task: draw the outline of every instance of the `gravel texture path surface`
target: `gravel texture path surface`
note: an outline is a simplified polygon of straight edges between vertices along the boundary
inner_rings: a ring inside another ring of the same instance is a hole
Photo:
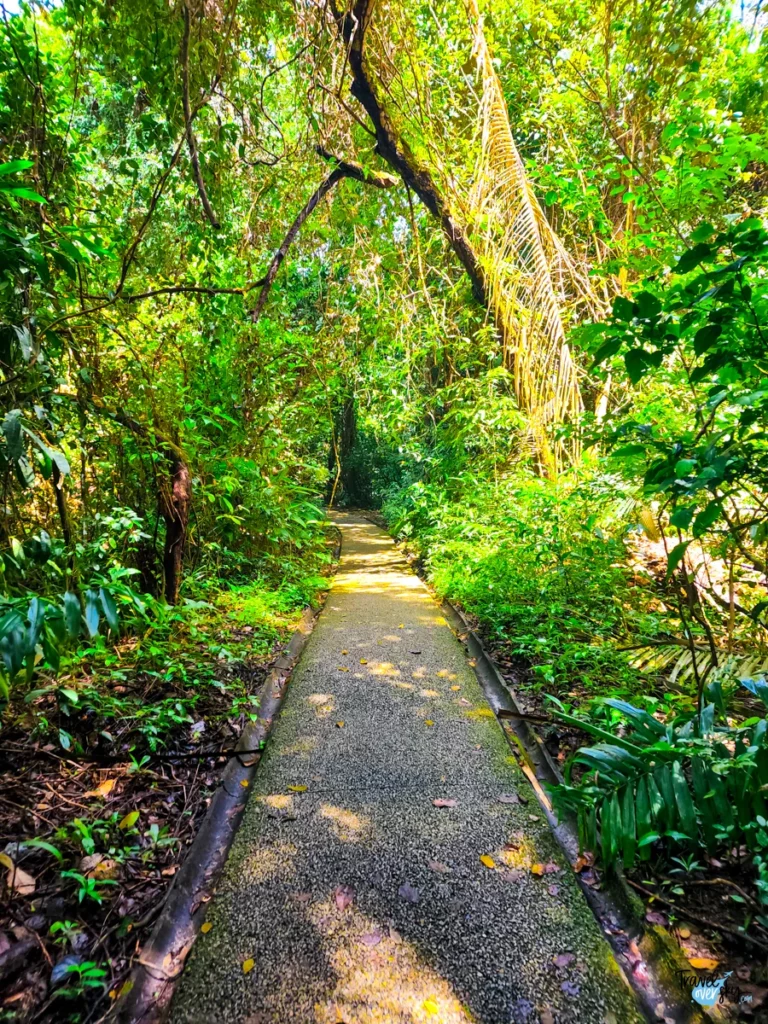
[[[384,532],[358,515],[337,515],[343,535],[342,561],[328,600],[292,679],[217,893],[203,910],[207,923],[192,952],[172,1006],[172,1024],[468,1024],[582,1022],[586,1024],[626,1024],[640,1019],[632,996],[510,750],[461,647],[428,592]]]

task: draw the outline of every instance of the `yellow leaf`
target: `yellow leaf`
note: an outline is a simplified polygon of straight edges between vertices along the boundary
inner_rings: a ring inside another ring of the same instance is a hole
[[[0,863],[7,868],[12,870],[14,866],[14,863],[10,857],[4,853],[0,853]]]
[[[689,928],[685,927],[680,927],[678,930],[679,937],[683,939],[687,939],[691,937],[691,932]]]
[[[206,934],[211,931],[213,926],[211,922],[204,922],[201,927],[201,933]]]
[[[425,720],[425,725],[428,726],[432,726],[434,725],[434,721],[430,719],[426,719],[428,720]]]
[[[404,624],[399,624],[398,627],[400,629],[404,628]]]
[[[338,728],[342,728],[345,726],[345,722],[342,720],[340,720],[336,722],[336,727]]]
[[[427,999],[422,1003],[422,1008],[427,1014],[431,1015],[435,1015],[439,1013],[439,1006],[435,1001],[431,999]]]
[[[492,870],[495,866],[495,860],[489,855],[485,854],[480,856],[480,862],[487,868]]]
[[[246,789],[249,785],[249,781],[247,779],[243,779],[242,781],[241,779],[240,786]]]
[[[254,968],[255,964],[255,960],[252,958],[248,958],[243,962],[242,967],[243,973],[247,974]]]
[[[349,668],[346,666],[338,666],[338,670],[344,672],[349,672]]]
[[[343,655],[347,655],[348,653],[349,652],[345,649],[341,651],[342,656]]]
[[[688,961],[692,967],[698,970],[711,971],[718,967],[719,961],[714,959],[700,957],[702,958],[688,958]]]
[[[545,872],[545,866],[540,863],[536,863],[531,866],[531,873],[538,876],[543,876]]]
[[[116,779],[106,779],[96,789],[89,791],[83,795],[87,798],[101,798],[105,799],[110,795],[116,784]]]
[[[287,787],[289,791],[299,793],[305,792],[307,789],[307,785],[291,785]]]
[[[119,823],[119,828],[122,830],[126,830],[131,828],[135,825],[139,818],[139,811],[133,811],[126,814]]]
[[[88,874],[91,877],[98,879],[113,879],[119,874],[119,867],[116,861],[108,858],[102,858],[93,868]]]
[[[458,685],[453,685],[451,688],[452,691],[458,691],[462,688]]]
[[[368,663],[366,659],[362,658],[360,659],[360,663],[361,665],[365,665]]]

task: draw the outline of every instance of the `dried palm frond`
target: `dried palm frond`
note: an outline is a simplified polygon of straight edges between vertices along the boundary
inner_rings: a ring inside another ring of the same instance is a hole
[[[570,449],[549,441],[552,425],[575,420],[583,409],[576,367],[566,340],[561,309],[564,299],[579,297],[596,312],[599,304],[585,275],[578,272],[548,221],[535,196],[511,130],[505,98],[491,58],[476,0],[465,0],[473,36],[474,54],[481,80],[481,147],[471,190],[464,202],[464,216],[471,229],[471,238],[487,282],[491,310],[504,342],[506,362],[512,367],[518,404],[530,417],[530,431],[550,468],[579,452],[577,442],[571,442]]]
[[[645,674],[660,674],[670,669],[668,677],[669,684],[678,685],[695,678],[693,655],[687,641],[679,640],[674,642],[653,644],[649,644],[633,649],[629,661],[630,666],[636,670]],[[768,659],[752,653],[744,656],[730,656],[729,674],[738,679],[751,678],[768,672]],[[696,670],[699,676],[706,678],[714,668],[711,652],[708,647],[696,644],[694,648],[696,657]]]

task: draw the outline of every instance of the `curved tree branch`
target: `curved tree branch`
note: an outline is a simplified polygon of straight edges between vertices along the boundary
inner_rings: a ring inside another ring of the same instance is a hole
[[[342,160],[329,153],[321,147],[317,147],[318,154],[336,165],[331,172],[315,190],[297,215],[272,259],[265,275],[261,280],[261,290],[250,315],[253,322],[257,322],[263,310],[276,275],[290,247],[302,226],[324,196],[342,179],[351,178],[381,189],[393,187],[397,184],[397,180],[389,175],[372,173],[353,163]]]
[[[377,151],[419,197],[430,212],[438,219],[449,242],[469,277],[475,298],[488,308],[489,290],[485,274],[463,229],[454,218],[447,203],[428,170],[421,166],[405,141],[399,136],[378,96],[367,70],[364,50],[365,34],[373,9],[373,0],[356,0],[350,10],[343,13],[332,0],[333,15],[346,46],[352,78],[351,92],[364,108],[374,126]]]
[[[201,201],[206,216],[213,227],[219,229],[220,223],[213,210],[208,197],[200,165],[196,139],[192,128],[193,114],[190,102],[189,77],[189,44],[191,25],[189,8],[186,1],[183,5],[184,29],[181,46],[183,109],[185,121],[185,131],[192,167]]]

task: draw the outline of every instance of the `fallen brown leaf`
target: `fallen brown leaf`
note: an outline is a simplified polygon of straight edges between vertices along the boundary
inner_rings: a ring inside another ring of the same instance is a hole
[[[342,912],[353,903],[355,895],[355,891],[351,886],[345,885],[339,885],[336,889],[334,895],[337,908]]]

